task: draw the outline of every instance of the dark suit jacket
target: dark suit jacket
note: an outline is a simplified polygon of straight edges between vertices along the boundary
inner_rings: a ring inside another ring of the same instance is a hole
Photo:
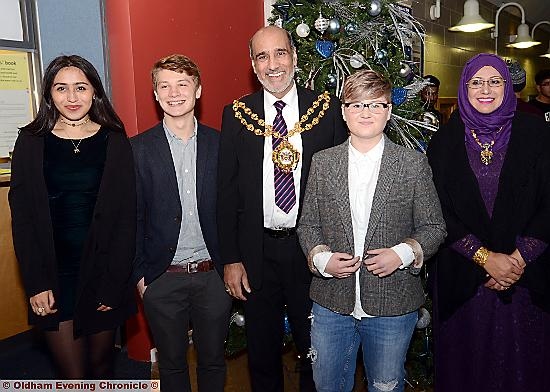
[[[388,248],[408,240],[419,246],[419,258],[429,258],[435,253],[445,237],[445,226],[439,202],[426,156],[416,151],[397,145],[386,138],[364,245],[365,252],[371,249]],[[314,154],[298,232],[301,244],[308,255],[318,245],[326,245],[334,252],[345,252],[353,255],[354,240],[348,181],[349,142]],[[418,309],[424,302],[425,298],[419,275],[419,268],[399,269],[387,277],[379,278],[362,267],[360,271],[361,299],[362,307],[367,314],[378,316],[389,316],[402,315]],[[311,286],[310,294],[313,301],[337,313],[350,314],[355,306],[355,275],[345,279],[325,278],[315,273]]]
[[[457,114],[452,116],[450,122],[434,135],[429,145],[428,154],[448,231],[448,237],[436,256],[435,273],[430,275],[436,278],[440,317],[445,320],[460,306],[475,294],[479,286],[487,281],[485,270],[453,250],[450,246],[472,232],[490,251],[511,254],[516,248],[516,236],[532,237],[550,244],[550,156],[548,152],[550,137],[545,122],[534,116],[517,111],[512,124],[512,131],[504,163],[500,174],[498,191],[491,217],[486,210],[477,181],[469,163],[464,140],[465,125]],[[529,288],[534,303],[550,311],[550,252],[548,248],[538,259],[529,263],[517,284]],[[497,294],[504,300],[514,292],[513,288]]]
[[[263,161],[264,137],[258,136],[246,129],[234,116],[232,105],[226,105],[223,113],[218,176],[219,181],[218,216],[222,264],[243,262],[246,269],[249,281],[253,288],[259,288],[261,284],[263,251]],[[300,211],[312,157],[315,152],[343,142],[347,137],[347,131],[341,116],[340,101],[332,96],[330,106],[317,126],[301,134],[303,147],[300,193]],[[263,90],[240,99],[260,118],[265,118],[263,95]],[[318,93],[298,86],[299,113],[301,117],[317,98]],[[305,259],[297,272],[306,280],[312,279]],[[317,110],[309,117],[310,121],[318,114]]]
[[[131,148],[125,135],[115,132],[109,132],[106,160],[89,233],[83,249],[80,271],[76,306],[74,316],[74,329],[76,335],[93,333],[114,328],[122,323],[135,309],[132,287],[129,280],[135,251],[136,200],[135,181]],[[28,298],[51,288],[56,299],[59,295],[56,259],[47,190],[43,172],[44,137],[21,132],[16,142],[13,155],[11,183],[9,198],[11,208],[14,245]],[[57,313],[44,317],[35,315],[29,307],[29,323],[54,328],[58,323]],[[113,310],[106,312],[95,311],[99,302],[111,306]]]
[[[171,263],[176,251],[182,218],[182,210],[174,165],[170,148],[161,122],[147,131],[131,138],[135,161],[138,203],[137,249],[133,274],[135,283],[144,277],[146,286],[163,273]],[[219,272],[219,253],[216,223],[216,193],[219,133],[215,130],[199,123],[197,133],[196,194],[201,229],[209,253]]]

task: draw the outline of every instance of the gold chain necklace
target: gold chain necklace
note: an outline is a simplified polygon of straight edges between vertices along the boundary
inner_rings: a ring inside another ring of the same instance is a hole
[[[471,133],[475,141],[482,149],[480,153],[480,159],[483,164],[488,165],[491,163],[494,154],[492,150],[495,142],[493,139],[490,143],[481,143],[481,142],[478,138],[474,130],[471,130]],[[500,132],[500,128],[499,131],[497,132]]]
[[[270,136],[283,139],[277,148],[272,152],[272,162],[282,171],[287,173],[295,169],[299,161],[300,155],[298,151],[288,142],[288,138],[296,134],[311,130],[315,126],[319,124],[320,119],[324,116],[330,105],[330,95],[326,90],[323,94],[319,95],[312,105],[294,126],[293,128],[288,131],[287,135],[281,135],[280,132],[273,130],[273,126],[268,124],[242,102],[238,100],[233,100],[233,107],[235,118],[239,120],[244,127],[258,136],[268,137]],[[322,107],[317,116],[312,119],[311,122],[306,124],[309,118],[321,104],[324,99]],[[248,123],[241,111],[253,121],[257,123],[259,127],[264,128],[264,130],[255,127],[253,123]]]
[[[90,123],[90,117],[89,117],[85,120],[79,123],[70,123],[66,121],[61,117],[59,117],[59,121],[64,124],[68,125],[72,127],[81,126],[87,124],[89,121]]]

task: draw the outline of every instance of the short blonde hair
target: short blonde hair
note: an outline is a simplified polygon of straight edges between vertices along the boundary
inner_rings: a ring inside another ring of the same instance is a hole
[[[343,103],[351,102],[363,99],[366,97],[370,99],[378,98],[384,96],[388,102],[391,102],[391,91],[392,87],[390,81],[383,75],[375,71],[368,69],[364,69],[356,72],[346,78],[341,95],[341,99]]]
[[[151,72],[153,84],[153,88],[156,90],[158,81],[157,79],[158,73],[162,70],[168,70],[180,73],[186,73],[194,79],[197,87],[201,85],[201,80],[200,71],[197,65],[188,57],[180,54],[173,54],[160,59],[154,64]]]

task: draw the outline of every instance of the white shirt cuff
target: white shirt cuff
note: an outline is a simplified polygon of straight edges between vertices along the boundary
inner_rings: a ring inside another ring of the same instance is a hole
[[[333,252],[319,252],[313,256],[313,263],[314,265],[322,276],[327,277],[334,277],[330,274],[325,272],[326,265],[328,264],[329,260],[333,254]]]
[[[403,269],[409,266],[414,262],[415,258],[415,256],[413,252],[412,247],[405,243],[401,243],[392,247],[391,249],[395,251],[401,260],[402,264],[399,268],[399,269]]]

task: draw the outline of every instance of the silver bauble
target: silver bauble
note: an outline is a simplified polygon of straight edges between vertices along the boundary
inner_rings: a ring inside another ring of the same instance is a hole
[[[328,32],[332,34],[336,34],[340,32],[340,27],[341,29],[340,21],[336,18],[334,18],[329,21]]]
[[[331,88],[336,87],[337,83],[337,76],[333,74],[328,74],[327,76],[327,80],[326,87],[327,87]]]
[[[410,66],[406,63],[401,63],[401,67],[399,71],[399,76],[405,78],[411,74],[412,70]]]
[[[323,33],[329,26],[329,20],[323,17],[320,11],[319,16],[314,23],[314,27],[321,33]]]
[[[376,52],[376,57],[379,61],[383,61],[387,59],[387,50],[385,49],[378,49]]]
[[[357,53],[353,55],[352,54],[349,61],[352,68],[358,69],[362,67],[366,62],[364,58],[361,54]]]
[[[345,28],[346,33],[349,35],[353,34],[357,32],[357,26],[354,24],[353,23],[349,23]]]
[[[310,28],[307,24],[302,22],[296,28],[296,33],[299,37],[304,38],[308,36],[310,32]]]
[[[240,327],[243,327],[245,324],[245,319],[244,315],[237,313],[233,316],[235,324]]]
[[[431,317],[429,312],[426,308],[422,307],[418,310],[418,320],[416,324],[416,328],[419,329],[423,329],[427,327],[430,323],[431,321]]]
[[[367,12],[370,16],[374,17],[378,16],[381,12],[382,8],[382,5],[380,0],[371,0],[369,5],[368,6]]]

